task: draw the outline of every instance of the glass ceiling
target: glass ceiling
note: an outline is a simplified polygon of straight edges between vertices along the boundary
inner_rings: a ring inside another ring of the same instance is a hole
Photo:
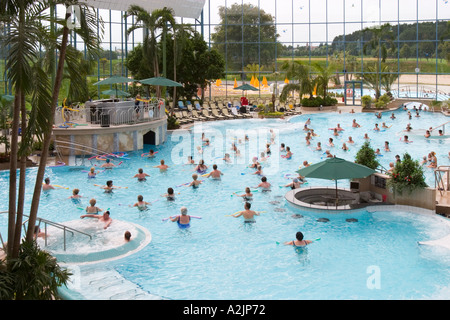
[[[121,11],[126,11],[130,5],[138,5],[150,12],[156,9],[160,9],[164,7],[169,7],[173,9],[176,17],[198,19],[207,0],[169,0],[171,1],[163,0],[82,0],[79,2],[84,2],[93,7],[101,9],[107,9]]]

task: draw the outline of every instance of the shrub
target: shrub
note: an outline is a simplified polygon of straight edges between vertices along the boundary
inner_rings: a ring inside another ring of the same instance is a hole
[[[324,98],[320,96],[316,96],[318,97],[305,98],[301,100],[301,102],[302,106],[307,107],[319,107],[320,105],[325,106],[333,106],[337,104],[338,102],[335,98],[328,96]]]
[[[417,160],[413,160],[409,154],[405,153],[401,162],[397,162],[391,174],[391,178],[388,182],[388,186],[392,188],[394,193],[402,194],[405,189],[410,193],[417,189],[422,189],[428,186],[425,181],[424,173],[422,167]]]
[[[375,152],[372,147],[371,149],[370,142],[366,141],[363,145],[359,150],[356,155],[355,163],[363,165],[375,170],[379,165]]]
[[[370,108],[372,103],[372,97],[369,95],[365,95],[361,97],[361,101],[363,109],[364,108]]]

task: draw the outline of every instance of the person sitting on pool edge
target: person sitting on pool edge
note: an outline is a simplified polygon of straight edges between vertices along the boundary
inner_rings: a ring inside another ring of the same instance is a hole
[[[304,236],[302,232],[297,232],[296,235],[296,240],[291,241],[283,243],[286,245],[291,245],[295,247],[296,248],[300,247],[304,247],[313,242],[314,241],[308,240],[303,240]]]
[[[245,210],[238,212],[232,215],[232,217],[237,218],[241,216],[245,217],[244,218],[244,223],[255,223],[256,221],[254,218],[255,215],[259,216],[261,214],[259,213],[249,209],[251,209],[251,205],[248,201],[244,204],[244,208]]]

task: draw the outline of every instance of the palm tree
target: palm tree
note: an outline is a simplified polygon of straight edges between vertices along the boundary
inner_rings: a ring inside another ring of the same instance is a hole
[[[322,90],[324,99],[327,95],[329,81],[333,78],[334,78],[334,71],[332,70],[334,66],[330,64],[329,66],[325,67],[324,67],[318,63],[314,63],[312,66],[318,73],[315,78],[314,81],[317,86],[323,89]]]
[[[63,19],[55,18],[52,14],[52,8],[58,4],[63,4],[67,6],[77,4],[77,0],[5,0],[0,3],[0,21],[9,25],[9,32],[5,38],[5,45],[8,49],[6,60],[7,75],[11,82],[15,93],[13,113],[11,145],[9,211],[8,232],[8,256],[17,257],[20,245],[24,201],[25,181],[25,160],[35,136],[43,142],[44,146],[40,164],[37,175],[31,207],[26,240],[32,241],[45,169],[51,137],[53,121],[61,84],[67,49],[68,37],[70,31],[67,23],[72,15],[69,11]],[[77,32],[86,45],[87,51],[98,46],[96,33],[97,27],[97,21],[95,16],[84,5],[84,13],[79,16],[81,28],[74,28],[72,32]],[[49,71],[53,71],[54,59],[49,63],[40,57],[39,45],[59,49],[58,66],[53,84],[49,78]],[[29,120],[26,119],[25,100],[26,95],[31,97],[32,108]],[[19,196],[16,203],[17,160],[19,156],[21,160],[20,167]],[[18,145],[18,131],[21,120],[22,139],[19,150]],[[61,34],[52,28],[54,24],[63,25]],[[42,21],[50,22],[51,31]],[[56,42],[60,34],[62,35],[60,42]],[[77,68],[73,66],[72,71],[76,72]]]
[[[285,85],[282,92],[280,96],[280,101],[285,101],[290,91],[298,91],[301,98],[304,94],[308,94],[311,98],[313,94],[314,84],[312,78],[311,79],[310,69],[299,61],[296,60],[291,62],[285,62],[281,67],[282,70],[286,71],[286,75],[289,79],[293,79],[298,81],[298,83],[292,83]]]
[[[136,17],[132,26],[126,31],[129,36],[134,30],[144,28],[144,38],[142,47],[143,51],[143,59],[153,66],[154,76],[157,77],[160,75],[159,68],[158,49],[157,36],[158,29],[162,29],[163,38],[166,38],[165,34],[167,33],[169,23],[173,26],[175,23],[172,9],[166,8],[154,10],[151,14],[143,8],[137,5],[131,5],[124,17],[125,19],[131,16]],[[160,92],[159,87],[156,88],[157,96],[160,97]]]
[[[394,48],[393,40],[394,38],[392,29],[390,24],[386,22],[386,24],[379,26],[364,29],[362,33],[370,33],[371,37],[369,41],[363,45],[363,53],[367,54],[368,49],[376,51],[376,69],[375,71],[376,75],[375,82],[373,83],[376,92],[375,97],[377,100],[380,96],[380,80],[381,64],[385,62],[388,54],[388,45],[392,48]]]

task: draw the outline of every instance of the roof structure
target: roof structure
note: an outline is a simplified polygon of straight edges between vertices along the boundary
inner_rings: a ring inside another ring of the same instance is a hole
[[[203,9],[206,0],[82,0],[79,2],[83,2],[93,7],[101,9],[107,9],[121,11],[127,11],[130,5],[138,5],[150,12],[156,9],[160,9],[165,7],[169,7],[173,9],[176,17],[198,19]]]

